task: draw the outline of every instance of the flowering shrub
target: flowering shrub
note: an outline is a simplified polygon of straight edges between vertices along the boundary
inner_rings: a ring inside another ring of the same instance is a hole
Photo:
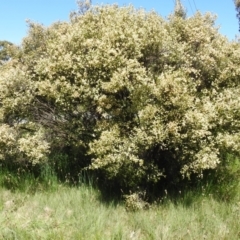
[[[109,180],[116,179],[121,187],[135,188],[148,182],[153,183],[159,182],[163,177],[171,180],[180,176],[189,176],[193,173],[201,176],[205,169],[215,169],[223,161],[221,157],[224,152],[239,153],[240,101],[239,77],[240,49],[238,43],[229,41],[219,34],[214,24],[214,17],[209,14],[203,15],[199,13],[189,18],[183,18],[177,14],[173,14],[166,20],[154,12],[147,12],[129,7],[121,7],[109,6],[91,8],[82,15],[72,17],[70,23],[55,23],[47,29],[40,25],[31,23],[29,32],[15,58],[0,69],[1,73],[0,79],[1,103],[0,115],[1,127],[1,154],[10,152],[13,144],[29,161],[38,162],[55,149],[63,151],[68,145],[92,155],[91,169],[100,169]]]

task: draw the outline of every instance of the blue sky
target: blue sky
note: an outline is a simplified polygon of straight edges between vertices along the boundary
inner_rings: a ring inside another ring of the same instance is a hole
[[[22,39],[27,33],[27,28],[26,19],[28,19],[47,25],[57,21],[68,21],[70,12],[76,9],[76,0],[0,0],[0,40],[7,40],[20,45]],[[189,16],[193,15],[196,10],[203,12],[211,12],[217,15],[218,19],[217,20],[216,25],[220,26],[220,32],[228,37],[230,40],[235,38],[238,33],[238,22],[234,5],[233,0],[182,0],[183,5],[187,8],[187,12]],[[92,5],[101,4],[109,4],[118,3],[119,6],[133,4],[137,9],[141,7],[147,10],[155,10],[161,15],[165,17],[173,11],[175,0],[98,0],[92,0]]]

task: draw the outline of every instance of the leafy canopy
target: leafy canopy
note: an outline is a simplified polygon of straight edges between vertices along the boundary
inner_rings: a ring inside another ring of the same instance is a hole
[[[1,160],[28,161],[37,164],[48,160],[49,153],[60,152],[74,154],[76,161],[83,162],[82,166],[102,172],[106,179],[118,181],[119,186],[134,189],[147,183],[156,184],[164,178],[172,182],[177,182],[179,178],[193,174],[201,176],[204,170],[217,168],[224,160],[223,156],[227,152],[239,153],[240,99],[239,77],[240,49],[238,43],[230,42],[219,34],[214,24],[215,18],[209,14],[203,15],[198,12],[193,17],[187,18],[177,11],[166,20],[154,12],[146,12],[141,9],[137,10],[132,7],[111,6],[91,7],[83,14],[73,15],[69,23],[61,22],[54,24],[48,28],[35,23],[30,23],[29,35],[24,39],[16,58],[0,70],[0,130]],[[85,156],[91,156],[91,162],[84,162]]]

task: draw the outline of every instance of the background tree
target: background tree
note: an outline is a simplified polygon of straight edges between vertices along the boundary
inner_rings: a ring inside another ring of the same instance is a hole
[[[175,3],[174,13],[175,15],[185,19],[186,17],[186,10],[182,4],[180,0],[176,0]]]
[[[0,65],[1,65],[5,62],[9,60],[11,58],[10,54],[11,56],[9,49],[10,51],[9,47],[13,45],[11,42],[7,41],[0,41]]]
[[[92,3],[92,1],[90,0],[77,0],[77,11],[75,11],[71,12],[70,16],[73,20],[74,16],[84,15],[91,7]]]
[[[237,11],[237,17],[239,21],[239,32],[240,30],[240,1],[238,0],[234,0],[236,9]]]

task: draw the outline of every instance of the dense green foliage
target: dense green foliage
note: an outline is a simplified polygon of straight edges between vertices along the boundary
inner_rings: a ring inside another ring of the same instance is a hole
[[[129,7],[119,7],[115,6],[92,7],[82,15],[73,14],[69,23],[56,23],[47,28],[35,23],[29,23],[29,34],[23,41],[21,47],[17,49],[12,60],[0,68],[0,159],[4,162],[38,165],[48,163],[61,168],[64,161],[71,162],[69,171],[79,172],[84,168],[96,171],[108,181],[118,185],[122,189],[136,189],[159,184],[162,180],[177,184],[179,179],[193,175],[202,177],[205,170],[216,169],[220,166],[225,166],[226,153],[237,155],[240,149],[240,93],[239,80],[240,48],[238,43],[229,41],[218,33],[213,16],[198,13],[188,19],[177,11],[166,20],[154,12],[147,12]]]

